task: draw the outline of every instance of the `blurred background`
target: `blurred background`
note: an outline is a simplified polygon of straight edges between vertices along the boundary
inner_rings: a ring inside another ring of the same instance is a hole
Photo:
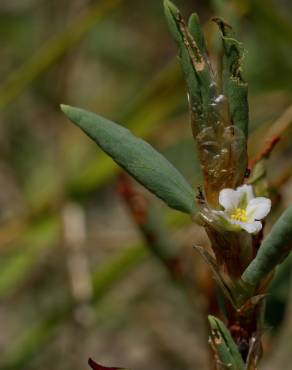
[[[138,135],[148,140],[174,163],[195,187],[200,183],[200,172],[192,142],[184,84],[176,58],[176,47],[167,30],[161,0],[0,0],[1,63],[0,68],[0,298],[0,370],[52,370],[74,370],[87,369],[87,358],[91,357],[104,365],[121,366],[136,370],[167,370],[208,369],[210,364],[205,318],[215,307],[216,290],[207,268],[192,246],[207,244],[205,234],[185,216],[169,210],[160,202],[121,174],[117,166],[59,111],[59,103],[75,105],[96,112],[128,127]],[[196,10],[203,25],[212,62],[219,67],[220,43],[216,27],[211,21],[212,16],[221,16],[234,27],[238,38],[245,45],[244,76],[249,83],[251,124],[250,151],[251,158],[258,154],[269,137],[280,134],[282,138],[267,164],[267,174],[275,206],[267,224],[267,230],[292,198],[291,184],[292,154],[291,142],[292,102],[292,5],[290,0],[175,0],[185,17]],[[262,369],[291,369],[292,307],[290,276],[292,259],[288,259],[278,272],[268,298],[264,343],[267,355]],[[158,251],[149,235],[154,234],[160,240]],[[148,221],[138,217],[150,211]],[[183,289],[181,275],[188,277]]]

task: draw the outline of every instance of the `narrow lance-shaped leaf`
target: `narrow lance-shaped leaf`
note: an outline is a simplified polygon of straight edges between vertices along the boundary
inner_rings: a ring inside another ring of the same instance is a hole
[[[255,258],[245,270],[242,276],[243,281],[251,285],[255,285],[288,256],[292,248],[292,206],[290,206],[281,216],[272,229],[270,233],[263,242]]]
[[[222,20],[218,18],[213,19],[217,24],[222,32],[223,50],[223,92],[228,99],[230,116],[231,122],[244,133],[247,138],[248,134],[248,124],[249,120],[248,99],[248,85],[243,79],[241,71],[241,67],[243,56],[243,50],[241,45],[235,38],[231,27]]]
[[[206,61],[208,61],[207,56],[207,49],[206,47],[204,35],[202,29],[198,15],[196,13],[192,13],[190,17],[188,23],[188,29],[193,38],[196,42],[201,54]]]
[[[78,108],[62,105],[61,108],[71,121],[77,125],[103,150],[116,162],[137,180],[171,207],[180,211],[191,214],[195,213],[194,192],[192,188],[178,170],[164,157],[149,144],[143,140],[136,137],[127,129],[93,113]]]
[[[196,132],[199,131],[210,122],[209,116],[213,109],[212,103],[215,98],[216,91],[204,43],[204,39],[197,15],[193,14],[190,19],[189,28],[185,23],[179,11],[173,3],[168,0],[164,0],[164,6],[166,18],[170,32],[177,44],[179,51],[179,58],[183,73],[186,81],[192,113],[194,116],[196,126],[194,128]]]
[[[172,36],[176,42],[178,46],[179,50],[179,57],[181,65],[187,85],[190,96],[191,102],[195,102],[199,106],[201,107],[201,101],[199,83],[194,65],[190,56],[187,48],[184,42],[184,37],[181,32],[178,22],[178,16],[180,20],[181,19],[179,11],[169,0],[164,0],[164,6],[165,14],[169,30]]]
[[[217,318],[213,316],[209,315],[208,318],[211,329],[211,342],[212,348],[215,353],[215,357],[218,362],[218,364],[223,365],[219,368],[225,369],[242,370],[246,369],[240,353],[239,352],[237,346],[233,340],[228,330],[225,326],[222,321]]]

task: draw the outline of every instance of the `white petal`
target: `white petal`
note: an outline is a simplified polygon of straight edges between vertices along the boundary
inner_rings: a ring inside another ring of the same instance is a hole
[[[247,218],[251,221],[256,220],[260,220],[267,216],[267,215],[270,211],[271,207],[271,200],[267,198],[262,197],[258,197],[253,199],[248,203],[248,205],[246,210]]]
[[[252,186],[250,185],[245,184],[240,186],[237,189],[235,189],[241,193],[245,193],[247,196],[247,200],[249,201],[254,198],[254,194],[252,188]]]
[[[236,208],[237,208],[238,204],[240,200],[241,194],[235,190],[233,189],[227,188],[222,190],[221,190],[219,194],[219,203],[225,210],[230,211]]]
[[[238,187],[236,190],[237,191],[240,193],[240,197],[241,201],[243,198],[245,202],[245,204],[243,208],[246,208],[247,204],[254,198],[254,194],[251,185],[247,185],[245,184],[243,185]]]
[[[255,221],[250,223],[248,222],[240,222],[238,223],[241,227],[243,229],[249,233],[254,234],[254,233],[258,233],[262,228],[262,226],[261,222],[257,221]]]

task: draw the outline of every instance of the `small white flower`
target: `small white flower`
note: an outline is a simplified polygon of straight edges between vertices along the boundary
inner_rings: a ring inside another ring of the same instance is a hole
[[[242,185],[235,190],[227,188],[220,191],[219,198],[219,203],[224,209],[224,211],[215,211],[228,230],[239,231],[243,229],[249,233],[257,233],[261,230],[262,226],[261,220],[270,212],[271,206],[271,200],[264,197],[254,197],[252,186],[248,185]]]

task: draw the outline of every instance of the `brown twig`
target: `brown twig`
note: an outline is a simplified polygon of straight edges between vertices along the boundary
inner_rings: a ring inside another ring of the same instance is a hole
[[[281,137],[279,136],[272,136],[270,139],[266,140],[265,144],[263,148],[260,152],[254,159],[250,160],[250,161],[248,166],[249,170],[252,170],[257,162],[261,161],[262,159],[267,158],[269,157],[276,144],[280,141]]]

